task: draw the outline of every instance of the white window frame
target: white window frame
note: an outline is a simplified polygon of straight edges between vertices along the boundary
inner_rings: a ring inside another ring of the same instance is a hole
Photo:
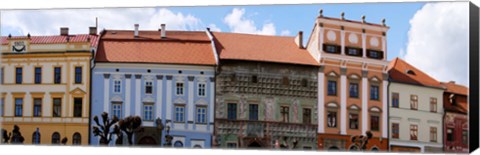
[[[112,116],[115,115],[116,108],[114,107],[117,105],[118,105],[121,107],[117,110],[119,110],[120,116],[117,116],[119,119],[124,117],[121,115],[123,114],[122,110],[123,111],[122,107],[123,109],[123,106],[121,102],[113,102],[112,105]]]
[[[185,93],[185,87],[184,82],[176,82],[175,87],[177,97],[178,96],[183,96]],[[179,84],[183,85],[181,86],[183,87],[178,87]],[[181,90],[181,95],[179,92],[180,88]]]
[[[113,93],[116,94],[120,94],[122,91],[122,81],[120,79],[117,79],[113,80]],[[118,85],[119,89],[117,93],[116,89],[117,83],[118,81]]]
[[[207,107],[205,106],[196,106],[196,111],[195,115],[196,117],[195,122],[199,124],[206,124],[207,122]],[[204,117],[203,121],[197,121],[199,120],[199,116],[201,115],[205,115],[202,117]],[[199,109],[204,109],[205,111],[203,114],[199,113]]]
[[[147,95],[152,95],[154,92],[153,87],[154,89],[153,85],[153,81],[149,80],[146,80],[145,82],[144,89],[145,89],[144,93]],[[150,86],[151,88],[151,93],[147,93],[147,86]],[[147,84],[151,83],[150,84],[150,85]]]
[[[153,121],[154,119],[154,105],[151,103],[144,103],[143,106],[143,118],[141,118],[145,121]],[[147,112],[146,107],[151,107],[150,112],[150,118],[152,119],[146,119],[147,116],[146,113]]]
[[[202,82],[201,82],[196,85],[198,86],[197,95],[200,97],[205,97],[206,95],[206,83]],[[203,88],[200,86],[203,85]],[[203,90],[203,94],[201,94],[202,92]]]

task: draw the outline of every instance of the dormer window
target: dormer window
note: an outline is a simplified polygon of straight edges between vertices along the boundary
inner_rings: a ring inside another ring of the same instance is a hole
[[[414,71],[412,70],[408,70],[410,69],[406,70],[406,73],[412,75],[416,75]]]

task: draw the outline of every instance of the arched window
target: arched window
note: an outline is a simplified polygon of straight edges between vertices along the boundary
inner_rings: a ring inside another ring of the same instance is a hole
[[[40,134],[37,128],[37,131],[34,132],[32,136],[32,144],[40,144]]]
[[[80,145],[81,143],[81,134],[77,132],[73,134],[72,140],[72,144],[75,145]]]
[[[353,146],[350,146],[349,150],[352,151],[358,151],[359,150],[357,146],[355,145],[351,145]]]
[[[378,148],[374,146],[371,150],[371,151],[376,152],[380,150]]]
[[[183,147],[183,143],[181,141],[177,141],[174,143],[174,147]]]
[[[52,144],[60,144],[60,134],[58,132],[54,132],[52,135]]]
[[[202,146],[201,146],[197,144],[196,146],[195,144],[193,148],[202,148]]]

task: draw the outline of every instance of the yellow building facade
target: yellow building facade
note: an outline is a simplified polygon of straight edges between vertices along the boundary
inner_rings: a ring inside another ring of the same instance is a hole
[[[1,38],[0,89],[1,94],[0,103],[0,127],[11,133],[14,125],[18,125],[21,133],[25,140],[22,144],[60,144],[63,137],[68,139],[66,145],[88,145],[89,121],[90,73],[92,53],[95,49],[97,39],[96,28],[92,27],[89,34],[73,35],[68,34],[68,28],[61,28],[61,35],[45,36],[6,36]]]

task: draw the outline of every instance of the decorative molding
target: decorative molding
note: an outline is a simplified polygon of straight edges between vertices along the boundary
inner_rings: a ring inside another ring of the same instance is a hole
[[[388,76],[389,77],[387,73],[383,73],[382,76],[383,76],[383,80],[386,81],[388,80]]]
[[[157,80],[162,80],[163,79],[163,75],[156,75]]]
[[[352,74],[348,77],[351,79],[356,79],[356,80],[361,78],[359,76],[355,74]]]
[[[370,80],[374,82],[379,82],[380,80],[376,77],[375,76],[370,79]]]
[[[440,121],[436,120],[427,120],[427,123],[434,124],[440,124]]]
[[[411,122],[420,122],[420,119],[416,118],[408,118],[408,121]]]
[[[192,81],[196,78],[193,76],[188,76],[187,79],[188,77],[188,81]]]
[[[374,106],[370,108],[369,111],[372,112],[380,113],[383,111],[378,107]]]
[[[341,67],[340,70],[341,75],[346,75],[347,68]]]
[[[208,105],[208,102],[204,99],[200,99],[196,101],[195,104],[196,105]]]
[[[114,79],[121,79],[123,77],[119,74],[113,74],[112,77]]]
[[[368,71],[366,70],[362,70],[362,77],[368,77]]]
[[[319,72],[322,72],[323,74],[325,67],[326,66],[319,66]]]
[[[177,76],[175,77],[177,78],[175,78],[178,83],[179,81],[182,82],[185,80],[185,77],[181,75]]]
[[[186,100],[183,100],[185,99],[178,97],[180,98],[178,98],[174,100],[174,104],[186,104]]]
[[[140,79],[142,75],[140,74],[135,74],[135,77],[136,79]]]
[[[328,76],[333,77],[338,77],[338,75],[333,71],[329,73],[328,72]]]
[[[143,97],[142,100],[143,103],[154,103],[154,98],[150,95]]]
[[[207,80],[207,78],[203,76],[199,76],[201,77],[197,77],[197,81],[200,82],[206,82]]]
[[[108,79],[110,76],[110,74],[103,74],[105,79]]]
[[[362,109],[358,106],[354,104],[353,104],[347,108],[350,110],[360,110]]]
[[[166,78],[168,80],[172,80],[173,76],[171,75],[167,75]]]
[[[329,104],[328,102],[325,106],[328,108],[338,108],[339,107],[337,103],[331,102]]]
[[[215,82],[215,78],[213,77],[208,78],[210,79],[210,82]]]
[[[144,80],[149,81],[153,81],[155,77],[151,75],[145,75],[144,78]]]
[[[125,78],[130,79],[132,75],[130,74],[125,74],[125,76],[124,74]]]
[[[109,101],[114,102],[123,102],[123,98],[119,95],[115,95],[109,99],[111,100]],[[103,104],[107,104],[109,103],[105,103]]]

